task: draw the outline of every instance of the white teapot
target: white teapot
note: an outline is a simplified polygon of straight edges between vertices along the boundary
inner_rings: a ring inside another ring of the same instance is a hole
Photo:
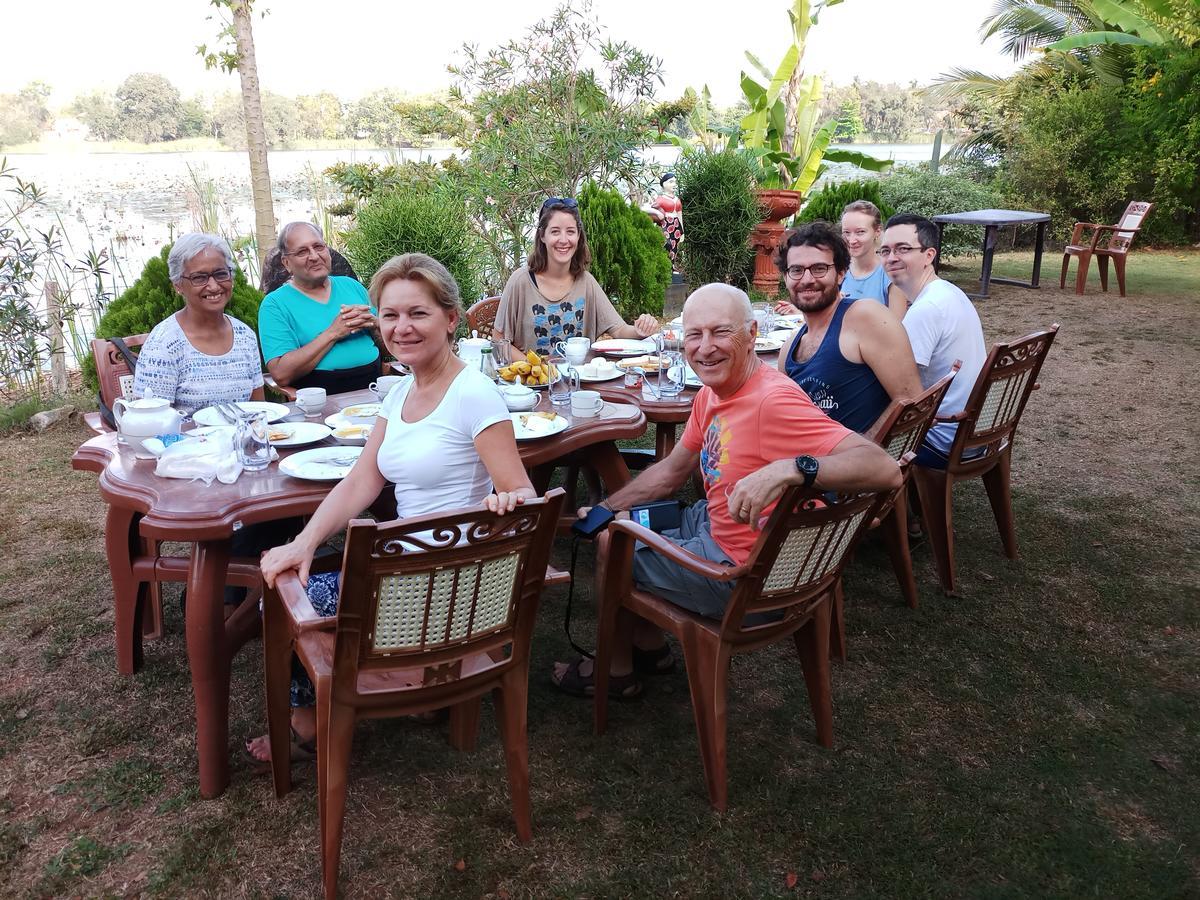
[[[113,412],[120,438],[134,450],[137,458],[148,459],[154,456],[142,447],[144,439],[163,435],[180,433],[182,415],[172,408],[166,399],[148,397],[131,401],[119,398],[113,402]]]

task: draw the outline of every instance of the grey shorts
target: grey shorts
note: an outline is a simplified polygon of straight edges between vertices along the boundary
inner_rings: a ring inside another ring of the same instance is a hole
[[[640,541],[635,547],[633,563],[633,579],[638,587],[659,595],[684,608],[711,619],[722,619],[736,582],[718,582],[688,570],[656,553]],[[710,561],[730,566],[736,565],[724,552],[712,537],[707,500],[701,500],[682,510],[681,528],[662,531],[662,536],[697,556]]]

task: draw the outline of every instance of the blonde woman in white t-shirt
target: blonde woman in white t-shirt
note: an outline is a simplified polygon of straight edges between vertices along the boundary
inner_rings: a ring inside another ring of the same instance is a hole
[[[478,371],[467,367],[453,352],[451,344],[462,313],[457,285],[445,267],[427,255],[412,253],[393,258],[375,273],[368,292],[377,310],[381,335],[389,351],[414,374],[390,391],[371,436],[348,476],[328,495],[295,541],[265,553],[260,567],[265,581],[272,586],[281,572],[296,571],[318,612],[330,616],[337,610],[337,576],[308,576],[314,551],[374,500],[389,481],[395,485],[398,517],[404,518],[480,504],[502,514],[536,496],[520,459],[509,413],[490,381]],[[316,730],[314,698],[306,679],[294,679],[292,689],[292,757],[311,756]],[[248,741],[247,749],[258,761],[269,762],[271,750],[266,735]]]

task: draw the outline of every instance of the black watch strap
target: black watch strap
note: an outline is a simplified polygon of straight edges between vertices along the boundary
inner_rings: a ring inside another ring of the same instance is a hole
[[[796,467],[797,472],[803,476],[803,485],[806,489],[813,486],[819,470],[819,464],[817,459],[810,455],[803,455],[795,458],[794,462]]]

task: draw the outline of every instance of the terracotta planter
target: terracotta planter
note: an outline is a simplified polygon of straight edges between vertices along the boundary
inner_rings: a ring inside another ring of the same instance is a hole
[[[779,289],[780,274],[773,261],[773,257],[784,230],[781,220],[795,214],[799,209],[802,197],[800,192],[788,190],[760,190],[757,195],[760,204],[764,209],[764,219],[751,233],[750,244],[755,250],[755,269],[752,281],[755,288],[769,296],[775,295]]]

